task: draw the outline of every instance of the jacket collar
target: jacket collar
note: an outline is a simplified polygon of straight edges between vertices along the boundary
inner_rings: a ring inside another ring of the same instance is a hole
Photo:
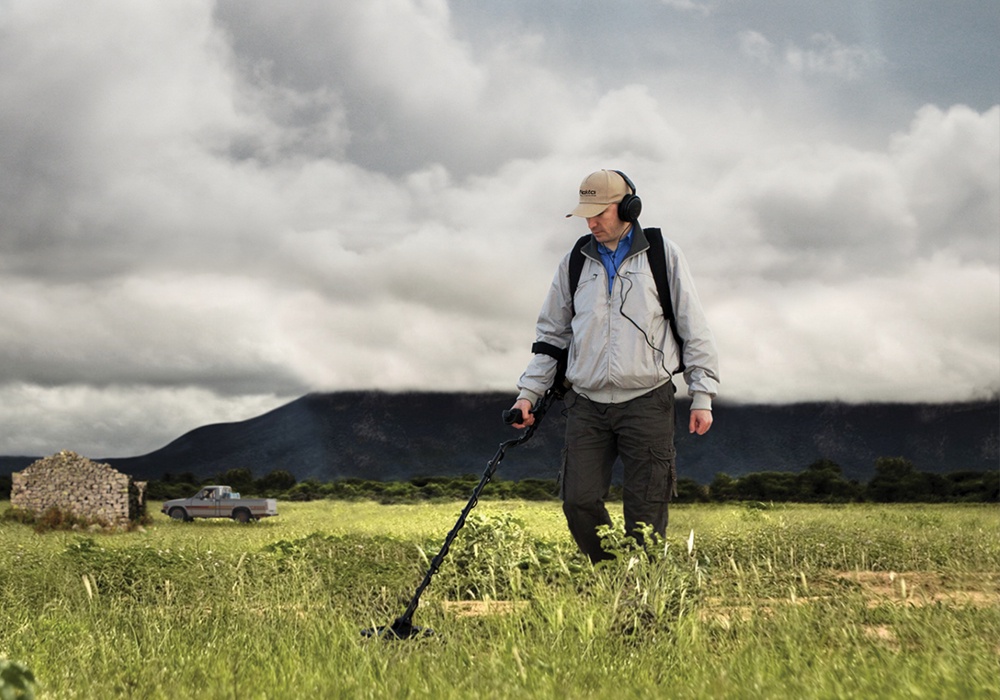
[[[645,251],[649,248],[649,243],[640,224],[637,220],[633,225],[632,236],[632,243],[628,253],[625,257],[628,258]],[[600,261],[600,256],[597,243],[592,235],[582,248],[584,255],[596,261]]]

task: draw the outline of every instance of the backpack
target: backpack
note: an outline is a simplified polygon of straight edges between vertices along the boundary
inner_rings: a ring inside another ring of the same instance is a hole
[[[650,246],[646,251],[651,271],[653,275],[665,318],[668,322],[681,356],[679,367],[674,373],[684,372],[683,353],[683,341],[677,328],[667,276],[665,252],[663,237],[660,228],[642,228]],[[565,373],[568,360],[568,348],[559,348],[546,342],[537,342],[532,345],[532,353],[545,354],[557,360],[557,372],[554,385],[560,396],[565,392]],[[582,249],[592,236],[588,233],[577,240],[569,257],[569,289],[571,302],[575,295],[585,260]]]

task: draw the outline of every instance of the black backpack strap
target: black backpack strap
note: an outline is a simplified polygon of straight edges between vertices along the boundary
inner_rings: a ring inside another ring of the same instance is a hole
[[[579,238],[575,244],[570,254],[568,271],[569,275],[569,297],[572,305],[574,302],[575,292],[578,286],[583,267],[585,260],[582,250],[584,246],[592,237],[589,233]],[[575,305],[573,311],[575,315]]]
[[[684,343],[679,333],[673,308],[666,266],[665,248],[662,233],[659,228],[645,228],[643,231],[650,245],[647,254],[651,271],[655,281],[664,316],[668,322],[679,352],[679,366],[675,373],[682,373],[685,368],[683,357]]]
[[[556,374],[550,389],[556,396],[556,398],[562,398],[568,388],[565,377],[568,363],[568,348],[560,348],[552,344],[541,341],[536,341],[531,348],[532,354],[543,354],[551,357],[556,360]]]

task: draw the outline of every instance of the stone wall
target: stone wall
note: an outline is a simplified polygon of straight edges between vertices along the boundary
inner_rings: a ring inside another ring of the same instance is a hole
[[[54,506],[82,518],[113,524],[120,524],[137,519],[145,513],[145,494],[146,482],[136,482],[128,475],[119,472],[107,464],[94,462],[71,451],[63,451],[55,455],[38,460],[23,470],[12,474],[11,506],[30,511],[37,516]]]

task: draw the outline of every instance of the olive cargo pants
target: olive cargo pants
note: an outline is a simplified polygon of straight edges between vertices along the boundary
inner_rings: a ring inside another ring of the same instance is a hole
[[[675,487],[674,408],[675,387],[671,381],[655,390],[624,404],[598,404],[571,390],[566,396],[567,420],[561,479],[563,509],[571,533],[581,550],[595,563],[612,556],[602,550],[596,527],[612,524],[605,503],[611,483],[612,469],[617,457],[621,458],[624,467],[623,504],[626,532],[641,541],[638,524],[643,523],[652,526],[654,532],[663,538],[668,520],[668,503]]]

